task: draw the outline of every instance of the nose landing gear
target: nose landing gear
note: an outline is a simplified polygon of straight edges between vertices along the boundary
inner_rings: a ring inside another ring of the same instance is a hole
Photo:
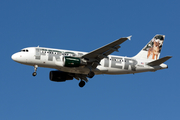
[[[33,71],[32,75],[35,76],[37,75],[37,71],[36,73],[38,66],[39,65],[34,65],[34,73]]]
[[[35,76],[38,74],[35,72],[34,71],[32,75]]]

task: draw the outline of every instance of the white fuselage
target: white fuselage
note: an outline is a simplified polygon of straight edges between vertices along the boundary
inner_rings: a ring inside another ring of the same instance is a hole
[[[81,56],[86,54],[86,52],[73,51],[69,50],[56,49],[40,47],[29,47],[21,50],[21,51],[16,53],[12,55],[12,59],[17,62],[23,64],[33,66],[38,65],[38,67],[42,67],[51,68],[66,72],[82,74],[88,74],[89,72],[89,68],[85,66],[75,67],[64,67],[63,64],[63,58],[64,56],[81,57]],[[102,59],[100,63],[97,67],[96,69],[92,69],[92,72],[93,70],[95,74],[127,74],[151,71],[155,71],[160,69],[164,69],[168,67],[166,66],[168,65],[162,64],[158,66],[154,66],[152,67],[147,65],[146,63],[151,61],[149,61],[141,59],[126,57],[110,55],[108,55],[108,58],[106,58]]]

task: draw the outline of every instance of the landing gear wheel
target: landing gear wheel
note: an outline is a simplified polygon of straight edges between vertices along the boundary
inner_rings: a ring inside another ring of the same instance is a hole
[[[81,80],[79,84],[80,85],[78,86],[82,88],[85,84],[85,82]]]
[[[32,75],[35,76],[37,75],[36,70],[37,72],[38,65],[34,65],[34,71]]]
[[[35,76],[38,74],[35,72],[34,71],[32,75]]]
[[[94,72],[90,71],[88,74],[88,76],[89,78],[93,78],[95,74]]]

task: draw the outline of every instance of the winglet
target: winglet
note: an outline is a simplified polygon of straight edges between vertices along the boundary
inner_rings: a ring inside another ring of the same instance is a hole
[[[132,35],[127,37],[129,41],[130,40],[131,40]]]

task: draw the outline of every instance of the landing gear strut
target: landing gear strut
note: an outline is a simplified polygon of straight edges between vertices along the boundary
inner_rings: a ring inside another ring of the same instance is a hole
[[[81,80],[79,83],[79,87],[83,87],[85,85],[85,81]]]
[[[95,73],[92,71],[90,71],[87,76],[87,77],[92,78],[94,77]]]
[[[36,73],[38,66],[39,65],[34,65],[34,71],[32,75],[35,76],[37,75],[37,71]]]

